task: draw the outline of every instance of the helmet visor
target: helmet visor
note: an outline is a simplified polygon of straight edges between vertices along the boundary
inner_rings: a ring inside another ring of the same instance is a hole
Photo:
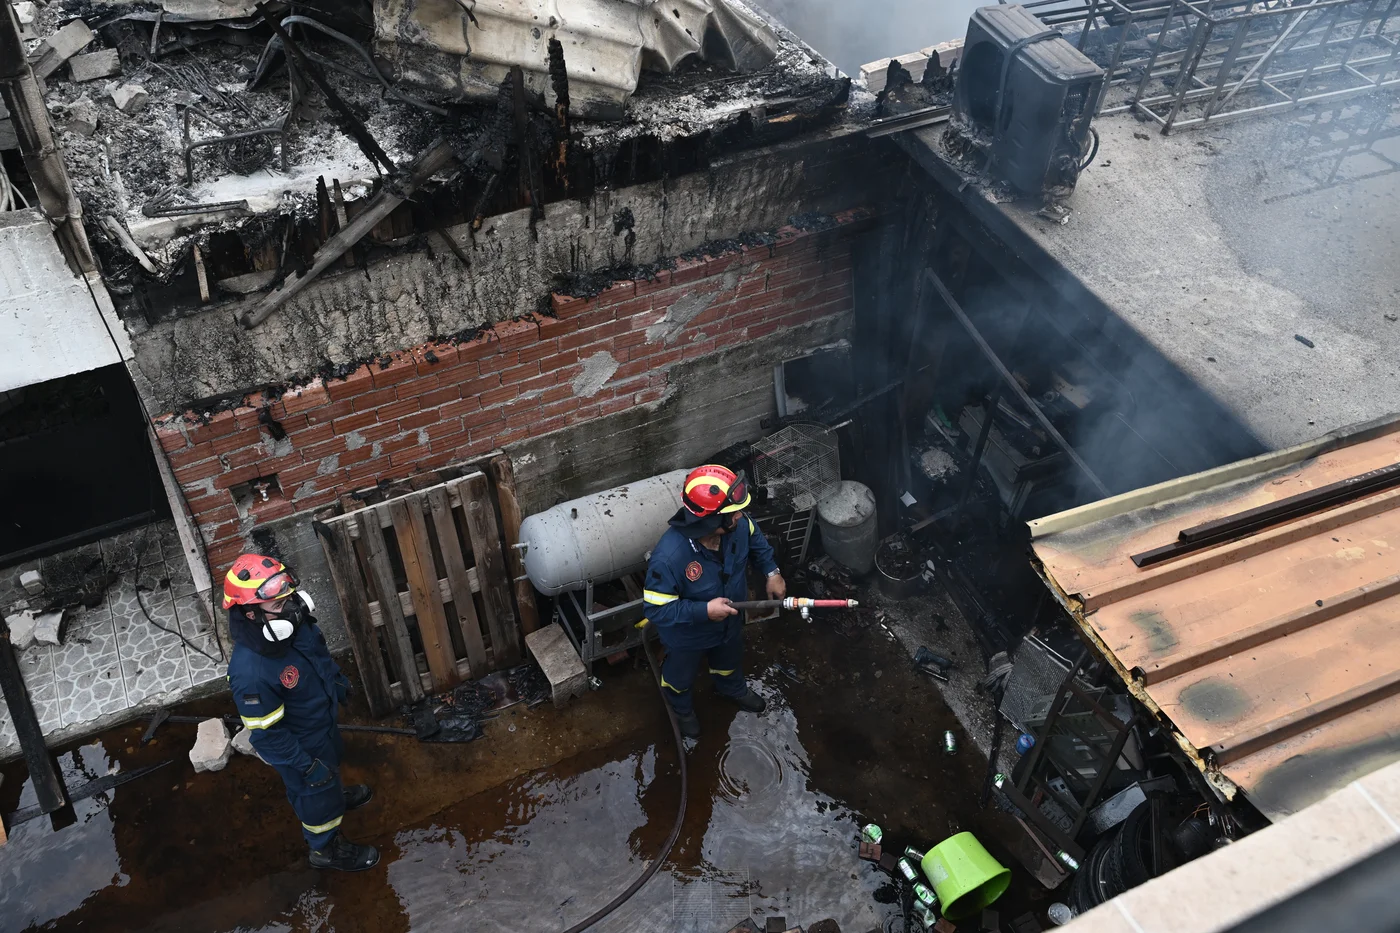
[[[731,486],[727,495],[725,505],[719,509],[721,514],[736,512],[748,506],[751,500],[745,472],[741,470],[737,474],[735,480]]]
[[[290,595],[296,590],[297,582],[290,571],[283,570],[268,578],[256,589],[255,594],[258,601],[274,601]]]

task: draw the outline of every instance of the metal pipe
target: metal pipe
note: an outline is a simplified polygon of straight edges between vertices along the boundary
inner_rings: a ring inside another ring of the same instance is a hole
[[[941,280],[932,270],[925,270],[925,278],[934,288],[952,313],[984,355],[997,371],[1006,385],[1011,388],[1026,410],[1033,416],[1054,442],[1071,460],[1103,496],[1110,496],[1111,492],[1077,452],[1053,425],[988,344]]]
[[[1183,56],[1181,67],[1178,74],[1175,101],[1163,125],[1162,134],[1170,133],[1192,81],[1198,81],[1196,70],[1210,40],[1214,27],[1214,23],[1209,14],[1213,12],[1214,4],[1212,1],[1198,23],[1189,48],[1194,50],[1193,54]],[[1221,86],[1228,75],[1222,73],[1220,78]]]
[[[960,515],[968,499],[975,488],[979,467],[989,440],[994,414],[1000,402],[1002,386],[999,381],[992,393],[984,410],[984,417],[973,449],[966,480],[956,505],[955,513]]]
[[[1241,88],[1247,84],[1260,69],[1271,59],[1278,49],[1282,46],[1318,3],[1320,0],[1315,0],[1312,4],[1300,11],[1272,45],[1254,64],[1241,80],[1226,96],[1220,104],[1220,109],[1227,107]]]

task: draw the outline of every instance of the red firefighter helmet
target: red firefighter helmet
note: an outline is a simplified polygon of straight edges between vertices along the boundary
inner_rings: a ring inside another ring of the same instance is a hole
[[[736,512],[748,506],[751,500],[743,472],[736,474],[724,466],[711,464],[695,468],[686,477],[682,497],[685,508],[697,517],[707,517],[715,514]]]
[[[282,563],[273,558],[257,554],[245,553],[237,558],[225,577],[223,607],[228,609],[235,605],[246,605],[279,599],[289,596],[297,590],[297,581]]]

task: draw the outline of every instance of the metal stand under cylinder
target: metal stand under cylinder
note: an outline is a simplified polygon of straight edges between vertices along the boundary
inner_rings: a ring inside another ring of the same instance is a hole
[[[524,519],[520,528],[520,543],[526,574],[537,591],[558,598],[558,616],[590,674],[594,661],[641,644],[642,634],[634,625],[644,617],[641,587],[631,575],[644,572],[649,553],[664,532],[679,503],[686,470],[677,470],[560,504]]]

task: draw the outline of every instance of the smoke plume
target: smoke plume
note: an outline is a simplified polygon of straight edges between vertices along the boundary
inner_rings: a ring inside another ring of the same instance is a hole
[[[848,74],[856,76],[861,65],[884,58],[897,56],[964,36],[969,16],[974,9],[988,4],[989,0],[825,0],[749,0],[755,5],[772,15]]]

